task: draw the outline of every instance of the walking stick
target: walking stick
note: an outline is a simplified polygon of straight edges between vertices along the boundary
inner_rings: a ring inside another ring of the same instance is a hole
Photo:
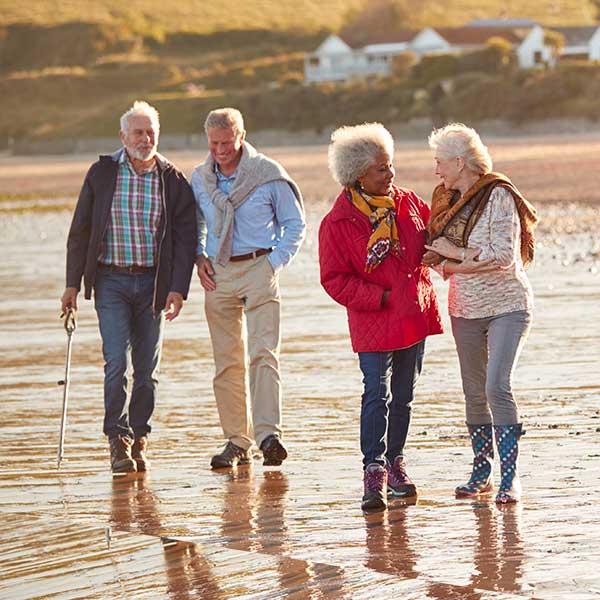
[[[66,311],[60,316],[65,318],[64,327],[68,337],[65,374],[64,380],[58,381],[58,385],[63,385],[63,400],[61,424],[59,444],[57,458],[57,469],[60,469],[61,462],[63,458],[64,450],[64,442],[66,427],[66,422],[68,399],[69,380],[72,342],[72,338],[77,326],[74,309],[69,306]]]

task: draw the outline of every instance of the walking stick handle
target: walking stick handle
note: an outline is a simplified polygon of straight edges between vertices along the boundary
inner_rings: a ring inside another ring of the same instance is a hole
[[[61,314],[61,318],[65,317],[64,326],[65,330],[69,336],[76,330],[77,326],[76,315],[76,311],[70,306],[68,306],[66,312]]]

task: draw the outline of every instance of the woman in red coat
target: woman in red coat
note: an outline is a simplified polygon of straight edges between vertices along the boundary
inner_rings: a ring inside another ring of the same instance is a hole
[[[352,127],[342,127],[333,133],[329,151],[329,167],[334,178],[343,188],[332,208],[322,221],[319,233],[319,250],[321,283],[328,294],[337,302],[346,307],[353,350],[358,353],[364,386],[362,398],[360,434],[364,473],[364,494],[362,504],[363,510],[381,510],[387,506],[387,493],[398,496],[416,495],[416,488],[406,473],[403,453],[409,426],[414,387],[421,370],[426,335],[442,333],[441,319],[428,268],[420,265],[426,240],[425,231],[429,216],[429,208],[413,191],[396,187],[393,183],[395,173],[393,163],[394,144],[391,135],[380,123],[370,123]]]

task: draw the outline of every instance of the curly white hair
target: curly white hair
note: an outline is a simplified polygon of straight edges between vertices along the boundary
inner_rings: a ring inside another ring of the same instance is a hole
[[[394,153],[394,143],[391,133],[380,123],[375,122],[352,126],[344,126],[337,129],[332,133],[331,140],[328,151],[328,162],[330,171],[334,179],[342,186],[350,187],[355,185],[359,177],[363,175],[381,153],[387,154],[392,162]]]

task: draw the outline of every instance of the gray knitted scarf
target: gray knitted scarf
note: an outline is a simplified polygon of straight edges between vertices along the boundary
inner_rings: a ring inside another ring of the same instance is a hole
[[[202,176],[206,192],[208,193],[215,208],[215,221],[213,231],[221,240],[215,258],[220,265],[226,265],[231,255],[233,235],[234,211],[243,204],[258,187],[267,183],[280,180],[286,181],[292,189],[300,205],[304,210],[301,192],[297,185],[287,173],[283,167],[273,160],[257,152],[253,146],[244,141],[242,148],[242,153],[235,180],[228,195],[218,189],[215,168],[215,162],[210,152],[204,163],[197,168]]]

